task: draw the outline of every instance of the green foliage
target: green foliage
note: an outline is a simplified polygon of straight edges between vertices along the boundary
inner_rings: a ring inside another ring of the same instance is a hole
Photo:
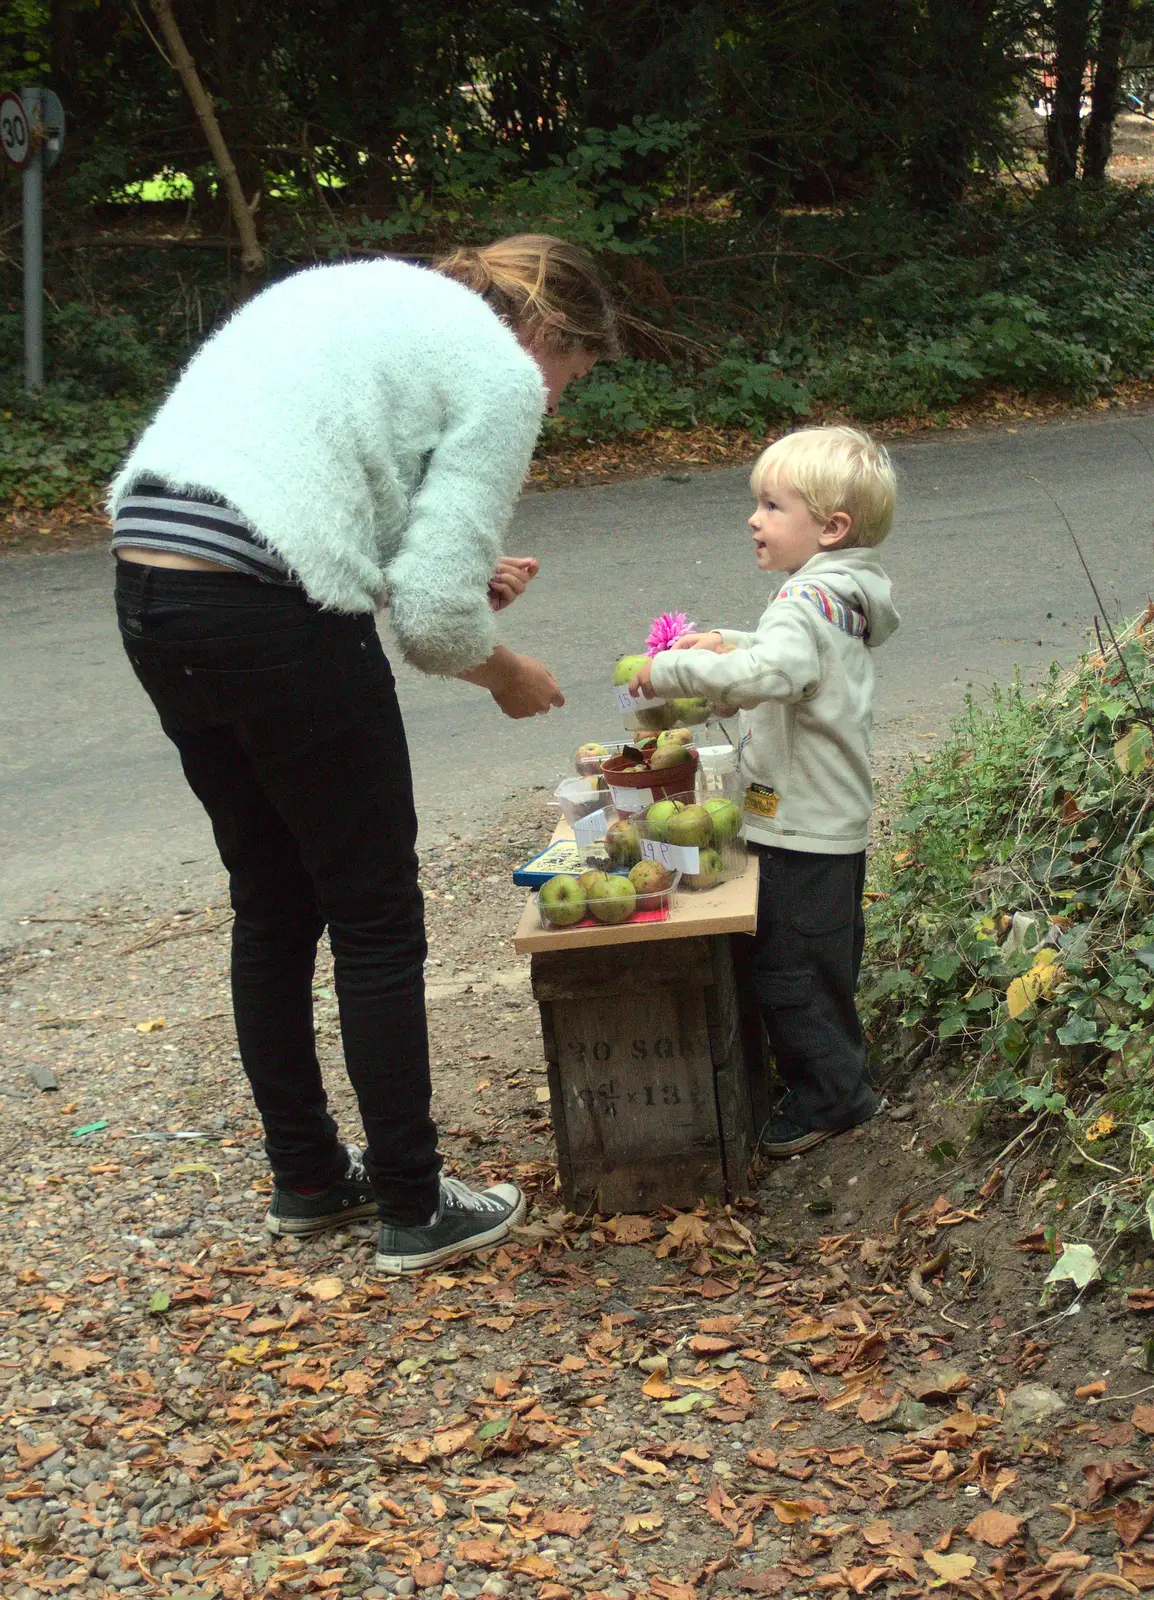
[[[29,396],[19,390],[0,396],[0,501],[47,509],[71,498],[93,503],[125,454],[144,420],[146,409],[139,401],[123,399],[77,399],[49,390]]]
[[[614,130],[587,129],[563,157],[552,153],[540,167],[525,172],[514,150],[458,141],[440,152],[435,180],[427,189],[399,192],[394,209],[382,219],[364,215],[354,219],[337,212],[317,236],[332,256],[340,256],[351,245],[394,248],[398,241],[428,241],[435,245],[479,243],[517,232],[555,232],[588,249],[630,254],[653,248],[635,235],[640,222],[654,211],[662,199],[663,184],[632,181],[628,173],[631,157],[660,157],[665,164],[682,156],[694,131],[694,124],[638,115]]]
[[[1082,1160],[1081,1146],[1110,1139],[1115,1170],[1129,1140],[1137,1173],[1149,1174],[1148,1141],[1137,1132],[1154,1118],[1151,1023],[1154,1006],[1154,743],[1145,708],[1154,705],[1154,642],[1137,626],[1121,640],[1128,678],[1117,658],[1086,657],[1072,672],[1054,671],[1044,691],[1029,699],[1016,687],[966,711],[943,750],[912,771],[905,785],[893,848],[873,865],[881,895],[871,909],[868,966],[863,983],[864,1011],[878,1061],[919,1044],[961,1054],[980,1113],[998,1104],[1028,1118],[1055,1118],[1070,1131],[1072,1160]]]

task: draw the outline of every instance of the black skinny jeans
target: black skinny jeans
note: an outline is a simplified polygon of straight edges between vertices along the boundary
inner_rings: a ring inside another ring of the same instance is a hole
[[[324,613],[296,586],[274,586],[240,574],[170,569],[118,562],[116,595],[119,625],[130,661],[180,755],[185,776],[210,818],[236,909],[230,974],[240,1056],[264,1125],[267,1151],[277,1182],[289,1187],[327,1185],[343,1174],[343,1151],[327,1103],[315,1047],[311,990],[318,939],[328,926],[346,1067],[357,1095],[367,1141],[366,1162],[385,1221],[423,1225],[437,1209],[440,1163],[431,1109],[423,972],[426,947],[415,843],[417,828],[406,739],[392,675],[370,616]]]
[[[865,1045],[854,997],[866,938],[862,904],[866,855],[826,855],[757,846],[760,863],[758,921],[750,964],[753,991],[760,1003],[778,1075],[788,1092],[782,1110],[804,1128],[843,1128],[859,1124],[875,1111],[879,1102],[866,1074]]]

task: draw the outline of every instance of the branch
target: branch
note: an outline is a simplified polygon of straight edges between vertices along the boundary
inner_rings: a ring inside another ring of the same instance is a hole
[[[169,0],[149,0],[162,36],[203,130],[210,150],[227,192],[230,208],[240,241],[242,279],[247,281],[245,288],[248,293],[265,270],[265,258],[256,231],[252,210],[245,198],[233,161],[223,137],[210,99],[202,84],[174,17]]]
[[[846,265],[844,261],[813,252],[785,249],[773,249],[704,259],[690,262],[684,266],[667,269],[663,274],[667,278],[709,267],[739,262],[782,257],[789,257],[820,261],[852,276],[861,276],[858,272]],[[862,252],[853,252],[852,256],[859,256]]]

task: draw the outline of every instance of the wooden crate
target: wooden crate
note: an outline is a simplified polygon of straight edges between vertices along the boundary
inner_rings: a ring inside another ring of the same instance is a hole
[[[730,935],[719,934],[654,942],[560,949],[532,954],[532,985],[540,1010],[564,1203],[573,1211],[644,1212],[666,1205],[686,1208],[702,1198],[729,1199],[744,1191],[757,1131],[765,1120],[765,1073],[760,1018],[738,981]]]

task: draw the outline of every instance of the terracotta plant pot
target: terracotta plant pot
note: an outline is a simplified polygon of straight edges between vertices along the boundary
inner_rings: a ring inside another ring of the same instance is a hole
[[[687,746],[687,759],[673,766],[654,771],[647,768],[639,772],[624,770],[634,764],[623,755],[611,757],[601,763],[601,772],[611,789],[646,791],[652,795],[654,801],[671,798],[692,797],[695,792],[698,763],[697,750]],[[653,802],[639,800],[637,809],[643,809]]]

